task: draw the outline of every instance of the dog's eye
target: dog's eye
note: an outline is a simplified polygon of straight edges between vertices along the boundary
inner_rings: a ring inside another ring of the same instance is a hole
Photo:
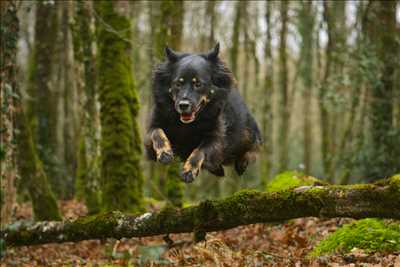
[[[182,87],[183,83],[183,82],[179,80],[175,82],[175,87],[179,88]]]

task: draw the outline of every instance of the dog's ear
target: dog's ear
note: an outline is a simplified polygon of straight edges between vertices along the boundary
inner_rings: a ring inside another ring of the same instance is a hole
[[[217,61],[218,58],[220,45],[219,42],[218,42],[213,49],[206,54],[207,59],[214,62]]]
[[[178,53],[177,53],[167,46],[165,48],[165,54],[169,62],[173,62],[171,63],[178,61],[179,58]]]

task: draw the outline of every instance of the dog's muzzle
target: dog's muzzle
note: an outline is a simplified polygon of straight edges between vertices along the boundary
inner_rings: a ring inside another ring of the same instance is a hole
[[[177,110],[180,115],[180,118],[181,122],[187,124],[193,122],[196,118],[197,113],[198,113],[205,104],[205,101],[202,100],[197,106],[195,106],[188,100],[181,100],[177,103],[176,108]]]

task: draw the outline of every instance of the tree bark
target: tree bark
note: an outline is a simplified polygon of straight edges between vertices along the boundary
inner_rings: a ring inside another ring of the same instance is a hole
[[[16,114],[16,125],[20,133],[19,134],[17,140],[17,162],[19,170],[19,174],[21,175],[21,182],[27,189],[32,202],[32,206],[35,220],[61,220],[61,216],[58,208],[56,199],[52,191],[41,161],[38,156],[29,125],[23,110],[22,105],[19,105]]]
[[[99,183],[100,175],[100,167],[98,163],[100,158],[99,140],[100,135],[99,118],[99,111],[97,107],[97,101],[95,65],[95,57],[93,48],[94,40],[94,33],[90,26],[93,24],[92,7],[88,2],[81,0],[75,3],[75,9],[73,29],[73,40],[74,60],[76,61],[75,68],[77,79],[78,90],[83,97],[82,112],[81,116],[80,143],[78,150],[77,163],[76,197],[83,198],[90,214],[94,214],[98,212],[100,207]]]
[[[304,149],[303,154],[304,170],[306,174],[311,174],[312,154],[312,137],[311,112],[311,98],[314,84],[313,83],[313,67],[314,61],[313,56],[314,20],[315,22],[314,8],[311,0],[301,3],[301,9],[299,12],[299,19],[298,28],[301,38],[300,58],[299,65],[299,70],[303,85],[303,103],[304,121],[303,125],[304,141]]]
[[[131,35],[129,31],[131,24],[127,14],[129,2],[125,1],[94,1],[97,24],[98,66],[98,89],[101,106],[100,114],[101,120],[101,133],[102,137],[101,146],[102,167],[101,171],[102,175],[101,184],[103,209],[107,211],[119,209],[125,211],[140,211],[143,207],[143,194],[142,190],[143,176],[140,164],[141,152],[141,140],[137,120],[139,109],[139,99],[135,82],[132,76],[131,45]]]
[[[15,179],[17,175],[15,154],[16,150],[14,143],[15,135],[15,102],[18,97],[17,90],[17,45],[19,33],[19,21],[17,15],[17,5],[16,1],[6,1],[1,5],[0,10],[2,29],[0,33],[1,40],[6,40],[1,42],[0,51],[0,73],[1,77],[0,82],[0,149],[0,203],[1,213],[0,226],[10,222],[16,199]]]
[[[324,218],[345,217],[358,218],[374,217],[400,219],[400,174],[387,180],[372,184],[364,184],[341,186],[303,186],[290,190],[273,193],[259,192],[251,190],[243,190],[225,199],[212,201],[207,200],[196,206],[181,209],[175,208],[165,208],[159,212],[147,213],[137,216],[125,214],[116,211],[88,217],[83,217],[74,221],[54,222],[43,222],[31,225],[12,226],[1,231],[0,237],[4,239],[7,245],[14,246],[54,243],[71,242],[92,239],[144,237],[165,234],[194,232],[196,241],[204,239],[206,232],[225,230],[239,226],[257,223],[275,222],[289,219],[314,216]]]
[[[64,197],[64,189],[66,189],[65,179],[63,169],[64,162],[63,143],[60,124],[62,120],[60,109],[61,99],[61,91],[59,87],[60,75],[60,68],[65,67],[59,62],[60,50],[60,24],[59,11],[62,4],[58,1],[51,4],[47,4],[42,1],[38,1],[36,5],[35,37],[33,54],[30,64],[30,90],[34,99],[30,104],[32,111],[32,118],[29,117],[29,110],[27,114],[28,121],[34,119],[38,120],[33,124],[32,131],[32,135],[34,142],[38,144],[37,149],[38,154],[50,183],[53,191],[59,197]]]
[[[269,97],[264,97],[263,103],[262,122],[262,131],[264,139],[262,158],[262,175],[264,178],[262,182],[264,186],[269,182],[267,181],[272,173],[274,148],[273,144],[274,121],[273,114],[274,82],[273,78],[274,76],[274,61],[272,51],[272,26],[273,28],[272,19],[272,4],[270,1],[266,1],[265,5],[266,5],[265,19],[266,23],[266,37],[264,53],[265,53],[265,66],[264,89],[265,95]]]
[[[279,163],[280,161],[279,171],[281,172],[286,170],[288,166],[288,147],[289,125],[289,96],[288,71],[287,48],[288,20],[288,6],[289,4],[287,0],[283,0],[285,1],[280,2],[280,8],[281,28],[280,33],[279,56],[279,83],[280,97],[279,106],[278,106],[281,119],[280,118],[279,133],[279,141],[278,141],[280,149],[279,154]]]
[[[238,63],[240,32],[240,25],[242,18],[241,19],[243,10],[243,8],[246,3],[243,1],[239,1],[236,3],[235,10],[235,14],[233,28],[232,41],[232,45],[230,51],[230,58],[231,70],[233,74],[237,79],[238,76],[238,71],[237,67]]]
[[[372,151],[371,160],[368,168],[364,172],[368,179],[374,179],[376,174],[387,175],[391,171],[399,169],[400,150],[399,147],[399,130],[393,127],[394,117],[394,99],[395,93],[399,88],[395,86],[395,70],[399,68],[400,50],[397,38],[399,32],[396,23],[396,1],[369,1],[369,11],[366,15],[363,26],[366,30],[366,40],[372,53],[372,59],[375,59],[379,67],[376,74],[378,79],[371,84],[371,109],[370,118],[371,124],[370,129],[372,137],[371,143]]]
[[[72,37],[71,33],[73,2],[69,1],[65,1],[60,7],[61,14],[59,27],[60,29],[60,63],[61,69],[60,74],[59,86],[62,92],[59,97],[62,97],[64,118],[62,126],[62,131],[64,142],[64,152],[63,156],[65,164],[64,167],[64,185],[63,194],[65,198],[70,199],[74,197],[75,187],[74,187],[77,168],[77,152],[79,149],[79,137],[78,133],[79,123],[78,115],[80,111],[79,103],[81,98],[78,96],[76,78],[74,74],[74,68],[75,64],[74,59]]]

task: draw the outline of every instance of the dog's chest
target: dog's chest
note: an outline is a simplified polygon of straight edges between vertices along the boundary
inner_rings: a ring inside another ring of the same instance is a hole
[[[205,128],[198,125],[194,126],[190,125],[180,125],[178,126],[170,127],[166,127],[165,131],[167,136],[170,141],[174,151],[176,153],[183,158],[187,158],[193,150],[200,145],[208,129]]]

